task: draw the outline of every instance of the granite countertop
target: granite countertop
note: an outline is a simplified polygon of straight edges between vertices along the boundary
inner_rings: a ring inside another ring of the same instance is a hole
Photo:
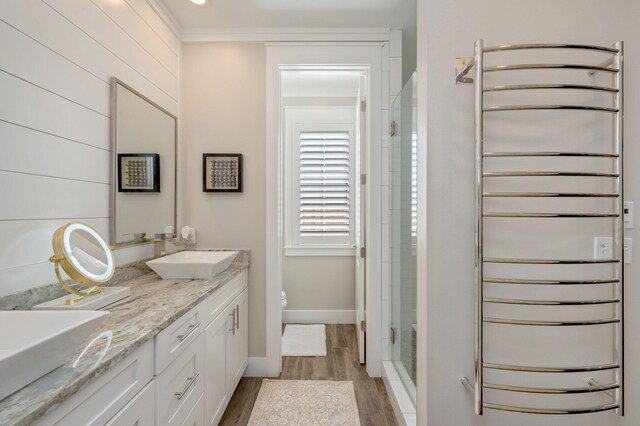
[[[236,260],[227,270],[208,280],[163,280],[153,272],[119,284],[130,288],[130,296],[103,309],[111,313],[79,348],[68,363],[23,388],[0,402],[0,425],[28,425],[80,390],[91,381],[104,373],[187,312],[219,289],[233,278],[249,267],[248,256],[239,255]],[[80,364],[75,368],[71,365],[83,348],[97,336],[109,330],[114,334],[111,343],[101,360],[99,355],[104,349],[105,341],[99,341],[88,350]]]

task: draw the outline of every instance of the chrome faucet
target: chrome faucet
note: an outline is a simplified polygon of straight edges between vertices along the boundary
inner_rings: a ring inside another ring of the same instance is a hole
[[[146,233],[128,233],[126,234],[121,234],[124,236],[128,236],[133,235],[133,242],[142,242],[146,241]]]
[[[163,256],[166,254],[167,248],[166,242],[168,241],[173,243],[177,243],[177,239],[175,234],[169,233],[155,233],[154,236],[154,256],[155,258]]]

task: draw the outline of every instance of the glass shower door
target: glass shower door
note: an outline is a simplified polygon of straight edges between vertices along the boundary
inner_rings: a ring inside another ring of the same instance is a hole
[[[416,301],[417,265],[416,261],[417,215],[417,138],[416,115],[416,74],[414,73],[392,104],[390,114],[392,125],[392,134],[390,140],[390,253],[391,335],[390,352],[392,361],[409,394],[415,402],[416,384]]]

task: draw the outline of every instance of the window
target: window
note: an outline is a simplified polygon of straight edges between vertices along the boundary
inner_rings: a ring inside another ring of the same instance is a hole
[[[353,255],[355,212],[354,187],[355,175],[355,108],[343,107],[285,107],[285,164],[289,167],[285,167],[285,255]]]
[[[300,132],[299,141],[299,233],[301,237],[349,237],[351,232],[350,197],[351,182],[350,161],[350,149],[349,132]]]

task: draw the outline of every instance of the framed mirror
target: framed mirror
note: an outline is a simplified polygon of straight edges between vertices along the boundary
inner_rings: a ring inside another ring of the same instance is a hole
[[[116,78],[112,78],[111,90],[112,112],[111,132],[112,146],[112,161],[110,242],[113,247],[147,242],[153,240],[154,234],[166,233],[169,228],[173,234],[177,228],[176,218],[177,140],[177,118],[173,115],[132,88]]]

